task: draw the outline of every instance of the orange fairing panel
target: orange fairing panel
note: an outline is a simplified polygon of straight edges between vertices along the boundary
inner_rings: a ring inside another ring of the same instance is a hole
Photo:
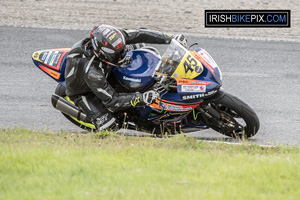
[[[161,106],[159,106],[159,97],[154,103],[149,106],[151,106],[156,109],[160,110],[176,112],[188,112],[194,109],[198,106],[200,102],[194,103],[180,103],[167,101],[162,99],[161,104]]]
[[[53,78],[58,80],[60,77],[60,73],[59,73],[55,71],[40,65],[39,66],[42,70],[48,74],[53,77]]]

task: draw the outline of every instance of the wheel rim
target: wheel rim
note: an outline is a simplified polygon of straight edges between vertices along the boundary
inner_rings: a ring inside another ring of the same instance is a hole
[[[245,120],[237,113],[233,110],[223,105],[219,104],[216,105],[216,104],[211,103],[210,106],[212,106],[220,115],[220,119],[216,125],[216,123],[208,124],[211,127],[226,135],[240,135],[244,134],[247,129],[247,124]]]

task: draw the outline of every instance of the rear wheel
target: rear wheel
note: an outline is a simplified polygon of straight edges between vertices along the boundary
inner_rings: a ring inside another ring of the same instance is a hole
[[[238,98],[230,94],[226,93],[225,92],[224,96],[219,99],[209,103],[207,105],[219,113],[213,116],[219,115],[219,119],[215,117],[208,117],[208,115],[202,115],[203,121],[210,127],[216,131],[227,136],[238,138],[249,138],[253,136],[258,132],[260,124],[257,116],[253,109],[244,102]]]
[[[65,117],[71,122],[77,126],[85,130],[92,131],[96,131],[95,126],[91,123],[87,123],[79,120],[73,117],[61,112],[64,116]],[[56,94],[62,97],[73,104],[73,103],[66,94],[66,88],[60,84],[58,84],[55,90],[55,94]]]

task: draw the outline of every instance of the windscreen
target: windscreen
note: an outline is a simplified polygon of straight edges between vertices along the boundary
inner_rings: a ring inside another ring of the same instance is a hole
[[[195,58],[191,53],[175,40],[172,40],[172,41],[166,51],[163,55],[156,74],[159,75],[165,76],[169,76],[172,78],[182,78],[193,79],[202,73],[203,69],[203,67],[200,61]]]

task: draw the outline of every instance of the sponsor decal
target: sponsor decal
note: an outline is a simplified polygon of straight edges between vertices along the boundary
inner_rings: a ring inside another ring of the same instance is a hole
[[[159,110],[163,110],[177,112],[186,112],[191,111],[191,110],[196,108],[199,104],[199,102],[191,103],[186,103],[178,104],[174,102],[164,101],[166,100],[160,100],[160,98],[157,98],[154,104],[153,102],[150,106],[154,108]]]
[[[123,80],[132,81],[132,82],[136,82],[140,83],[141,81],[141,79],[133,78],[128,77],[124,76],[123,75]]]
[[[205,50],[202,49],[198,54],[196,51],[193,51],[192,53],[197,59],[198,60],[202,62],[205,66],[208,70],[209,69],[215,76],[214,67],[217,67],[217,64],[216,63]]]
[[[115,38],[116,34],[115,32],[114,34],[109,37],[110,42],[111,41]]]
[[[208,82],[200,81],[191,80],[190,83],[193,84],[207,85],[211,83]]]
[[[44,63],[46,64],[50,64],[52,58],[55,52],[53,51],[51,51],[51,55],[49,52],[50,55],[48,60],[46,60],[48,61]]]
[[[140,101],[140,97],[136,97],[131,100],[131,104],[134,108]]]
[[[218,90],[213,90],[206,93],[200,94],[187,95],[183,95],[182,98],[184,101],[188,100],[192,100],[199,99],[210,96],[216,93],[217,91]]]
[[[111,31],[108,27],[107,29],[103,31],[103,35],[106,35]]]
[[[215,68],[213,67],[217,67],[217,65],[215,61],[213,59],[206,51],[202,49],[200,52],[201,57],[212,67]]]
[[[195,72],[200,73],[202,72],[202,68],[200,66],[196,66],[195,68]]]
[[[35,60],[40,61],[41,53],[43,52],[35,52],[32,54],[32,58]]]
[[[95,119],[97,120],[97,124],[103,125],[107,120],[108,118],[108,113],[104,115],[99,118]]]
[[[177,85],[207,85],[212,84],[212,83],[204,81],[195,80],[181,79],[176,79],[177,83]]]
[[[46,52],[44,52],[42,57],[41,60],[43,61],[47,58],[45,57],[49,54]]]
[[[100,26],[97,28],[97,31],[102,32],[106,29],[106,27]]]
[[[168,104],[167,108],[168,110],[177,111],[187,111],[192,110],[192,107],[185,107],[179,106]]]
[[[58,80],[60,77],[60,73],[57,72],[43,66],[39,65],[40,68],[55,79]]]
[[[117,50],[123,46],[123,42],[121,42],[121,43],[117,45],[115,49]]]
[[[48,62],[53,51],[49,51],[47,56],[44,62],[45,63],[47,63]]]
[[[119,39],[115,41],[112,45],[114,48],[118,46],[118,45],[122,43],[122,40],[120,37]],[[120,45],[122,46],[124,44]]]
[[[186,80],[178,80],[178,84],[185,84],[189,82]]]
[[[95,46],[98,47],[98,44],[97,37],[94,37],[94,40],[93,38]]]
[[[167,107],[165,103],[159,101],[158,103],[159,105],[160,110],[161,108],[166,109],[167,109]]]
[[[39,53],[37,52],[35,52],[33,56],[34,59],[38,59]]]
[[[52,66],[56,57],[59,52],[57,51],[55,51],[53,55],[49,64],[50,65]]]
[[[54,62],[55,65],[57,65],[62,54],[60,52],[59,55],[58,53]]]
[[[115,51],[111,49],[105,47],[101,47],[102,50],[107,53],[115,53]]]
[[[98,49],[97,48],[95,44],[95,40],[93,39],[92,39],[92,45],[94,49]]]
[[[108,35],[107,33],[107,39],[109,37],[114,33],[116,32],[112,30],[111,33],[110,31]]]
[[[206,92],[206,85],[182,85],[181,87],[181,91],[184,92]]]

